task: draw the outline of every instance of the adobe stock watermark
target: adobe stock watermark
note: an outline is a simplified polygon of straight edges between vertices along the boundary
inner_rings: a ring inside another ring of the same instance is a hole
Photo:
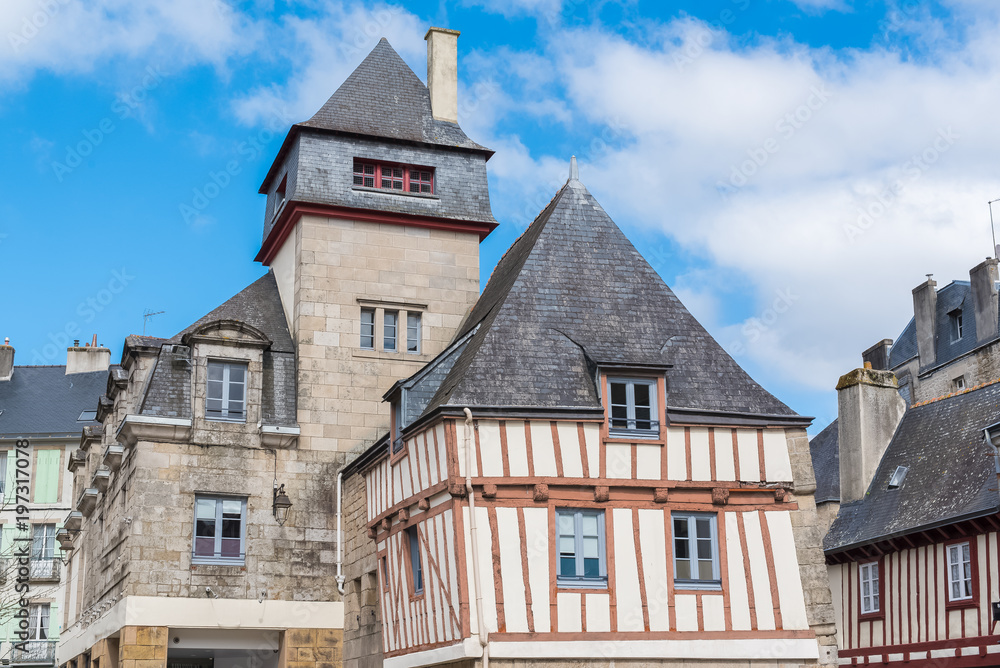
[[[743,341],[754,344],[782,318],[800,298],[797,294],[793,293],[791,289],[787,288],[775,290],[775,295],[770,305],[766,308],[756,317],[749,318],[743,325],[740,331],[744,339],[731,342],[728,350],[735,355],[743,354],[747,349]]]
[[[858,238],[864,234],[898,202],[900,197],[907,188],[922,177],[961,137],[949,126],[945,128],[939,128],[935,137],[920,153],[912,156],[899,167],[902,176],[883,188],[871,201],[856,210],[858,215],[854,222],[843,224],[843,231],[849,243],[855,244]]]
[[[815,113],[822,109],[833,95],[826,87],[824,82],[810,87],[810,91],[804,102],[777,120],[774,127],[777,135],[768,137],[760,145],[747,149],[747,159],[731,166],[731,172],[727,181],[717,181],[716,188],[722,198],[726,199],[748,184],[749,180],[763,168],[781,149],[783,145],[789,141],[808,123],[814,118]]]
[[[20,30],[8,32],[8,41],[14,53],[18,53],[47,26],[63,7],[68,5],[74,0],[39,0],[35,3],[37,9],[22,18]]]
[[[77,305],[76,312],[80,319],[67,321],[62,328],[47,335],[48,341],[41,349],[30,350],[31,363],[37,365],[49,364],[63,357],[73,340],[82,338],[81,320],[84,325],[95,320],[136,277],[128,272],[126,268],[111,271],[111,277],[103,287]]]
[[[117,128],[113,117],[109,116],[100,120],[95,127],[82,130],[83,138],[74,144],[65,146],[65,157],[62,162],[53,161],[51,166],[58,182],[62,182],[64,178],[82,164],[84,159],[92,154]],[[159,86],[165,75],[157,66],[148,66],[141,81],[130,89],[118,93],[115,101],[111,106],[111,110],[120,121],[130,117],[146,98],[149,92]]]
[[[248,136],[237,145],[238,159],[229,160],[220,170],[210,170],[203,184],[192,189],[192,196],[190,200],[179,204],[179,214],[186,224],[198,224],[202,214],[209,206],[232,182],[233,178],[242,172],[245,163],[252,163],[263,155],[268,144],[280,133],[290,126],[287,113],[283,110],[276,110],[268,121],[264,128]]]
[[[719,14],[718,19],[707,22],[711,29],[701,26],[692,39],[685,42],[682,49],[674,52],[673,59],[675,67],[680,71],[702,56],[714,40],[713,29],[718,32],[726,32],[728,27],[736,21],[737,15],[733,9],[725,8]],[[731,0],[732,4],[741,12],[745,11],[751,4],[750,0]]]

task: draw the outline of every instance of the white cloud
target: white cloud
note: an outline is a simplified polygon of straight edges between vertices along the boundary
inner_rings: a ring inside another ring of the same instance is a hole
[[[791,0],[796,6],[805,11],[811,13],[821,13],[827,11],[838,11],[845,12],[851,10],[845,0]]]

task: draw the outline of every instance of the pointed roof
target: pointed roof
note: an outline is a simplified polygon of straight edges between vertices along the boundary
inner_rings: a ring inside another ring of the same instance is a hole
[[[304,127],[486,151],[487,149],[468,138],[457,123],[435,120],[432,113],[429,90],[386,40],[384,36],[371,52],[313,117],[299,125]]]
[[[583,185],[572,177],[503,257],[456,339],[479,327],[430,402],[425,414],[439,407],[524,407],[554,409],[601,410],[594,380],[597,366],[668,367],[668,412],[671,418],[719,423],[726,416],[745,416],[779,422],[808,423],[750,378],[693,317]]]
[[[268,273],[172,338],[171,343],[181,343],[185,335],[192,332],[213,321],[226,320],[240,321],[255,327],[266,335],[272,342],[270,351],[294,353],[294,344],[290,335],[273,271]]]

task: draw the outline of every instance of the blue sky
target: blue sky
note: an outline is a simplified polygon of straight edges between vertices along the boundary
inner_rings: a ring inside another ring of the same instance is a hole
[[[530,0],[407,4],[201,0],[160,3],[113,0],[9,0],[0,7],[0,194],[0,274],[6,287],[0,337],[10,337],[19,364],[63,364],[67,342],[96,335],[118,358],[125,335],[142,332],[144,310],[165,311],[149,320],[146,333],[170,337],[264,273],[253,260],[260,243],[264,202],[256,191],[290,124],[310,117],[383,35],[425,79],[424,33],[431,24],[460,29],[460,123],[472,138],[498,151],[489,164],[493,209],[502,226],[482,244],[482,279],[565,178],[569,155],[580,156],[582,179],[689,308],[750,373],[785,402],[824,425],[836,415],[836,378],[859,364],[861,349],[900,332],[911,315],[910,290],[932,271],[941,285],[959,278],[991,251],[987,200],[999,196],[995,110],[1000,107],[1000,46],[996,45],[997,6],[988,1],[736,0],[661,2]]]

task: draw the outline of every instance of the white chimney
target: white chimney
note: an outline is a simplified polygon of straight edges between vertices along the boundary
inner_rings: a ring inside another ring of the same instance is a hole
[[[99,371],[105,371],[109,368],[111,355],[109,348],[97,345],[97,337],[95,333],[91,344],[80,347],[78,341],[74,341],[74,346],[67,348],[67,354],[66,375],[72,374]]]
[[[0,381],[6,381],[10,380],[12,375],[15,349],[9,345],[9,338],[5,338],[3,345],[0,345]]]
[[[432,27],[425,36],[427,43],[427,84],[430,94],[433,119],[458,123],[457,40],[461,32],[449,29]]]

